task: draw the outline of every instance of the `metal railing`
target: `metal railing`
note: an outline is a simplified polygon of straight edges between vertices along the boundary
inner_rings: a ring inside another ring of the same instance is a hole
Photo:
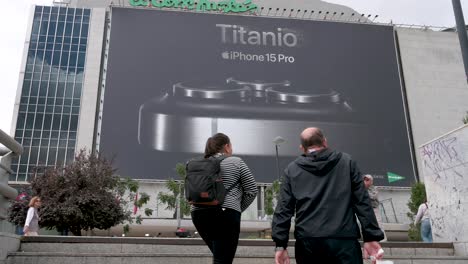
[[[398,220],[395,209],[394,207],[392,198],[388,198],[388,199],[381,200],[379,204],[379,209],[382,217],[382,221],[385,223],[398,223]]]
[[[11,163],[11,159],[13,156],[20,155],[23,151],[22,145],[17,142],[11,137],[7,134],[1,130],[0,131],[0,190],[0,220],[7,218],[7,209],[9,205],[8,201],[16,198],[18,194],[16,190],[8,185],[8,181],[9,175],[15,173],[10,169]]]
[[[359,13],[355,11],[350,11],[344,12],[338,9],[331,8],[330,10],[322,9],[289,8],[268,6],[259,6],[255,11],[243,13],[236,13],[236,15],[249,16],[288,18],[306,20],[329,21],[352,23],[386,25],[404,28],[410,28],[424,30],[442,31],[451,27],[443,26],[412,24],[395,23],[389,18],[384,18],[376,14],[369,14]],[[127,0],[113,0],[106,7],[123,7],[139,9],[148,9],[150,6],[138,7],[134,7],[129,4]],[[193,10],[177,8],[169,8],[163,8],[166,10],[185,12],[201,12],[218,13],[228,15],[232,15],[229,13],[225,13],[219,10],[217,11]],[[68,6],[73,5],[70,0],[53,0],[53,6]],[[197,7],[197,1],[193,4]]]

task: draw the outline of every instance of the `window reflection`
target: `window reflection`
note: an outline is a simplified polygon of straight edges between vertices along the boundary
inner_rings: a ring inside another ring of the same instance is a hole
[[[31,31],[30,41],[24,74],[18,117],[16,125],[15,136],[25,147],[25,152],[21,157],[14,161],[12,167],[17,173],[9,178],[15,180],[28,180],[36,167],[48,165],[52,166],[73,160],[76,141],[76,134],[83,79],[84,64],[86,59],[86,47],[89,24],[90,10],[76,9],[64,7],[46,7],[36,6]]]

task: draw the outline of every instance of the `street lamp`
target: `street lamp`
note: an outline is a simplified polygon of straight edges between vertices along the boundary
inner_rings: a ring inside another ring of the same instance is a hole
[[[466,28],[461,5],[460,0],[452,0],[452,3],[454,11],[457,31],[461,48],[462,56],[465,72],[465,76],[468,81],[468,40]]]
[[[285,142],[286,142],[286,140],[280,136],[278,136],[273,139],[273,143],[275,144],[276,154],[276,162],[277,168],[278,180],[280,179],[280,175],[279,160],[279,156],[278,151],[279,145]]]

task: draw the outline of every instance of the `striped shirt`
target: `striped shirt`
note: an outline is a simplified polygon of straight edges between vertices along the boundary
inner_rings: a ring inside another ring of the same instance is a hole
[[[226,194],[224,202],[222,205],[223,208],[229,208],[241,212],[247,209],[255,199],[257,194],[257,188],[255,180],[250,170],[241,158],[230,156],[223,160],[220,165],[221,168],[220,173],[223,180],[224,187],[227,189],[235,184],[235,186]],[[191,211],[205,208],[199,207],[192,205]],[[215,157],[222,155],[218,153]]]

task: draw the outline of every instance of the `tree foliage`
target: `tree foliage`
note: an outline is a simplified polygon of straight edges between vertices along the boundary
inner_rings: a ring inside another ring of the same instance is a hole
[[[28,204],[30,199],[24,199],[22,200],[15,200],[11,205],[8,210],[8,221],[16,225],[17,226],[24,226],[26,220],[27,212],[29,208]]]
[[[119,223],[126,219],[126,215],[112,191],[119,184],[119,177],[115,175],[115,170],[111,167],[111,162],[95,154],[86,155],[86,151],[82,151],[76,156],[75,160],[64,168],[50,169],[45,170],[44,175],[36,176],[31,183],[33,191],[40,196],[43,201],[41,211],[41,226],[48,229],[69,230],[75,235],[81,235],[81,230],[98,229],[107,229]]]
[[[407,215],[414,222],[415,217],[418,211],[420,205],[426,201],[426,193],[425,186],[423,183],[419,182],[413,185],[411,189],[411,196],[409,201],[407,204],[410,211]],[[414,223],[410,223],[410,228],[408,232],[409,239],[413,241],[419,241],[421,240],[420,229],[420,224],[414,225]]]
[[[112,162],[95,153],[88,154],[82,149],[73,162],[62,168],[50,168],[45,170],[43,175],[36,176],[31,183],[33,193],[40,196],[42,200],[42,205],[40,213],[41,219],[40,226],[49,229],[57,229],[58,231],[69,230],[75,235],[81,235],[81,230],[100,229],[108,229],[113,226],[126,222],[133,223],[132,212],[133,206],[140,207],[149,200],[149,196],[142,193],[140,199],[136,199],[136,193],[138,189],[138,183],[130,179],[120,179],[112,166]],[[137,223],[142,221],[140,216],[140,220],[136,219]]]
[[[131,214],[135,215],[137,211],[143,208],[150,200],[150,196],[143,192],[139,192],[139,183],[133,179],[127,178],[121,178],[118,183],[114,191],[115,195],[117,198],[121,207],[122,207],[125,213],[123,231],[126,235],[130,230],[130,224],[136,223],[137,224],[141,224],[143,220],[142,215],[137,215],[133,218]],[[153,210],[149,208],[144,208],[144,216],[150,216],[153,214]]]
[[[266,188],[265,191],[265,214],[268,215],[273,215],[274,211],[274,200],[275,198],[276,200],[280,190],[280,186],[281,182],[277,179],[278,180],[273,181],[272,185]]]
[[[30,187],[26,188],[22,188],[18,190],[19,194],[15,200],[11,204],[8,210],[8,221],[11,223],[15,224],[17,226],[24,226],[26,220],[27,212],[29,208],[29,202],[32,197],[31,196],[31,191]]]
[[[186,201],[185,196],[185,180],[186,174],[185,165],[182,163],[177,163],[175,170],[177,174],[182,180],[177,180],[171,179],[166,182],[166,187],[169,191],[169,193],[161,192],[158,194],[158,198],[162,203],[166,205],[166,210],[174,210],[173,218],[176,218],[176,214],[178,209],[177,201],[180,194],[180,201],[181,217],[190,215],[190,204]]]

